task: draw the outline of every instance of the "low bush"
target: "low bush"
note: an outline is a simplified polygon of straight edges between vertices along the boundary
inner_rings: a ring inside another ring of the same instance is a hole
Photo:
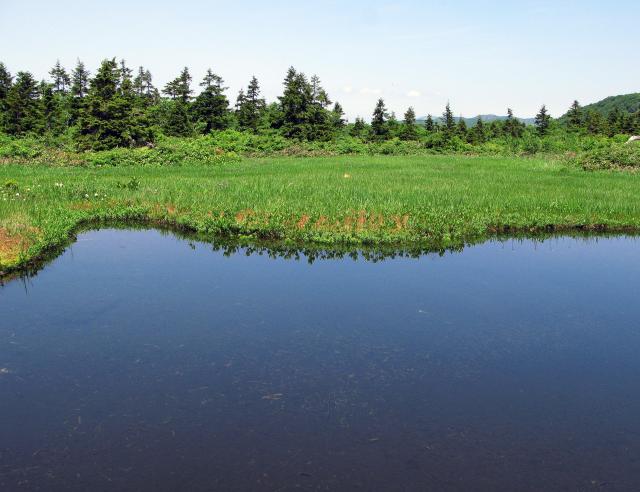
[[[618,169],[640,169],[640,145],[616,143],[606,147],[597,147],[591,150],[579,153],[575,158],[575,162],[585,170]]]

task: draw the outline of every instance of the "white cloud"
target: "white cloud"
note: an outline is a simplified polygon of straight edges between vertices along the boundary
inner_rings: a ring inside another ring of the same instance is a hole
[[[353,87],[351,86],[344,86],[343,88],[343,92],[349,94],[353,92]]]
[[[360,93],[363,95],[381,95],[382,93],[383,92],[379,89],[374,89],[366,87],[360,90]]]
[[[411,90],[406,93],[407,97],[414,98],[421,97],[422,93],[420,91],[416,90]]]

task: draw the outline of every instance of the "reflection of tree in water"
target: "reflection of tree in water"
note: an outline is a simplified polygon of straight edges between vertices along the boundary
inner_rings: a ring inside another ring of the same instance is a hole
[[[186,240],[191,248],[195,249],[197,243],[211,245],[213,251],[219,252],[228,257],[235,255],[255,255],[266,256],[273,259],[282,259],[298,261],[304,260],[311,264],[319,260],[332,260],[349,258],[353,260],[377,262],[399,258],[417,258],[428,255],[443,256],[447,253],[463,252],[464,248],[489,241],[512,241],[523,242],[527,240],[541,243],[555,237],[571,237],[588,241],[603,238],[619,236],[619,234],[598,233],[577,231],[566,233],[523,233],[501,234],[474,238],[466,241],[463,245],[444,246],[427,242],[415,244],[354,245],[337,243],[329,245],[309,244],[300,244],[285,240],[270,240],[208,235],[169,225],[130,222],[122,223],[107,222],[95,224],[86,224],[73,233],[66,242],[48,250],[21,268],[7,272],[0,271],[0,285],[15,278],[27,279],[35,275],[50,262],[63,253],[66,248],[76,240],[76,234],[105,228],[127,230],[155,230],[164,235],[169,235]]]

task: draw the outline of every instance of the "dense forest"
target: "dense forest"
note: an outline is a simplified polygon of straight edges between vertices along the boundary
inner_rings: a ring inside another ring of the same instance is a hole
[[[609,137],[640,132],[640,110],[633,105],[634,112],[625,111],[613,104],[606,113],[597,106],[582,108],[576,100],[562,118],[553,121],[544,105],[540,108],[532,127],[528,127],[508,109],[506,119],[484,122],[480,116],[473,126],[456,117],[448,103],[441,116],[429,116],[418,124],[414,109],[409,107],[401,119],[388,110],[383,99],[377,101],[369,123],[360,117],[349,124],[340,103],[331,100],[317,76],[308,77],[290,67],[284,79],[282,96],[270,104],[262,97],[258,80],[253,76],[245,89],[241,90],[233,103],[227,96],[223,78],[209,69],[201,82],[195,84],[187,67],[161,89],[154,86],[151,72],[143,66],[134,71],[116,58],[104,60],[93,75],[80,60],[70,72],[57,62],[49,73],[50,79],[38,81],[29,71],[19,71],[14,75],[0,62],[0,132],[13,137],[46,137],[49,142],[63,142],[79,151],[152,146],[161,137],[191,137],[233,131],[296,142],[329,142],[347,138],[365,143],[377,143],[389,141],[410,142],[428,149],[464,149],[489,143],[541,138],[551,133],[572,136],[596,136]]]

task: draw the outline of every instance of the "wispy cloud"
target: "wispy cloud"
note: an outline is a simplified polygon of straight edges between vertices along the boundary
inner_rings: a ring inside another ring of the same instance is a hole
[[[342,90],[343,90],[343,92],[347,94],[351,94],[353,91],[353,87],[351,86],[344,86]]]
[[[360,94],[365,95],[381,95],[383,90],[379,89],[375,89],[367,87],[365,87],[360,90]]]
[[[406,95],[410,98],[417,98],[422,96],[422,93],[418,90],[413,89],[413,90],[408,91]]]

